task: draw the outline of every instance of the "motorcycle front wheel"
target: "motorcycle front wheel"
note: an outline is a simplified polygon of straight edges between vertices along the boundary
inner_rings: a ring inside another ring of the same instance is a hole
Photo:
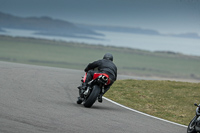
[[[187,133],[197,133],[195,129],[195,123],[197,116],[195,116],[191,121],[189,124],[187,129]]]
[[[87,99],[86,99],[84,104],[83,105],[88,108],[89,108],[94,104],[96,100],[99,95],[100,91],[100,87],[96,85],[94,85],[92,90],[90,94]]]

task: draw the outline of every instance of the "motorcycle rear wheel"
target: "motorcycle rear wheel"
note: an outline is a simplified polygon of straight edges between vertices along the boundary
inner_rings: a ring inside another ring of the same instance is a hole
[[[89,96],[86,100],[84,104],[83,105],[88,108],[90,108],[95,102],[100,92],[100,87],[96,85],[94,85],[92,91]]]
[[[197,116],[195,116],[191,121],[189,124],[187,129],[187,133],[197,133],[195,129],[195,121]]]

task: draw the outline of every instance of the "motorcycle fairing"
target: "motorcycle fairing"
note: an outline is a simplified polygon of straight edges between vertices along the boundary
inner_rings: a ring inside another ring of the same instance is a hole
[[[84,84],[87,76],[87,73],[86,72],[82,80],[83,82]]]

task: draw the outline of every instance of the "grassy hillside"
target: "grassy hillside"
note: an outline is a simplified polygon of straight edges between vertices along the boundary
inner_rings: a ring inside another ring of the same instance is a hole
[[[118,68],[118,73],[125,74],[144,76],[154,76],[172,78],[200,79],[200,70],[199,72],[200,64],[200,57],[189,56],[167,52],[151,52],[133,49],[127,48],[122,48],[106,46],[98,45],[90,45],[78,43],[57,41],[53,41],[41,39],[27,38],[12,37],[4,36],[0,36],[0,60],[4,61],[17,62],[29,64],[33,64],[50,66],[68,68],[79,69],[83,69],[88,63],[101,58],[107,52],[111,52],[114,56],[114,61]]]

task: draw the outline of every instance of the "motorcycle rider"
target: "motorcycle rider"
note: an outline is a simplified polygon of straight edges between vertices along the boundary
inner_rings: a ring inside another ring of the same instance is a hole
[[[93,79],[93,76],[95,72],[98,73],[104,73],[108,74],[111,82],[108,86],[107,84],[104,89],[105,89],[104,93],[100,94],[97,101],[102,102],[102,97],[110,88],[115,81],[116,81],[117,77],[117,68],[115,64],[113,62],[113,55],[109,53],[106,53],[103,57],[103,59],[98,60],[88,64],[86,68],[85,67],[84,71],[87,72],[87,76],[85,82],[82,87],[82,89],[86,89],[87,87],[87,83]],[[98,71],[93,70],[96,68],[98,68]]]

